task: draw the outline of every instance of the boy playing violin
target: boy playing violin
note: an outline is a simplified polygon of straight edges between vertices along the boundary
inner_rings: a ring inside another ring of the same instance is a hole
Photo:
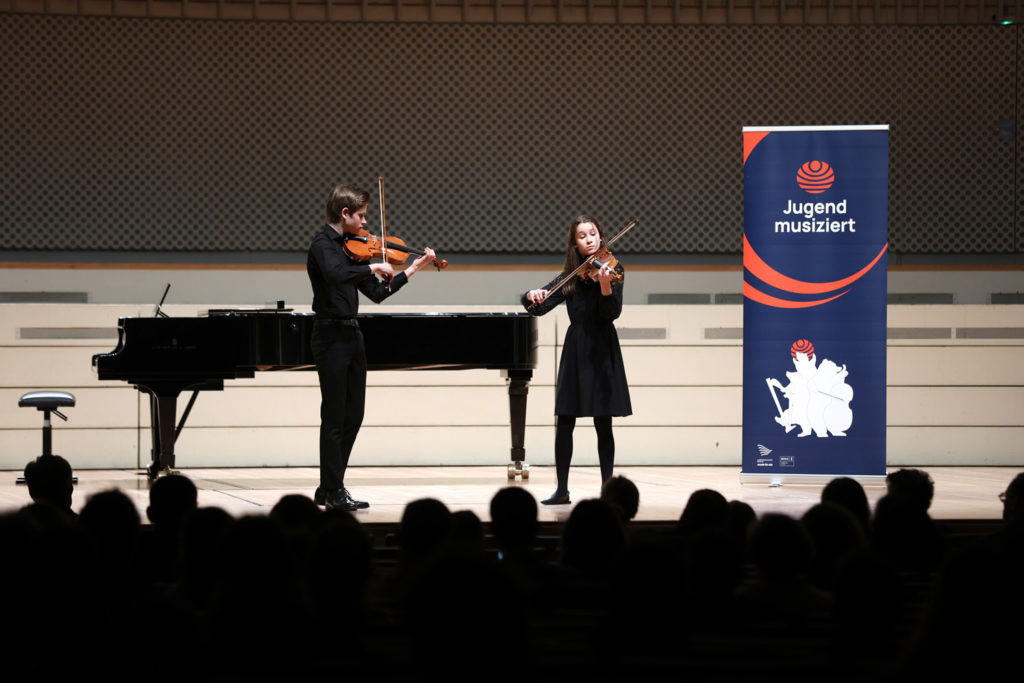
[[[329,509],[355,510],[370,507],[367,502],[354,500],[344,486],[344,477],[350,454],[364,415],[367,364],[363,337],[358,324],[358,291],[378,304],[402,288],[416,271],[436,257],[430,247],[406,269],[396,275],[390,263],[357,263],[345,252],[344,243],[347,236],[357,234],[366,223],[369,192],[341,184],[332,190],[326,204],[326,227],[312,239],[307,258],[307,271],[313,291],[312,307],[315,315],[311,344],[318,374],[321,393],[320,462],[320,483],[314,495],[315,502]]]

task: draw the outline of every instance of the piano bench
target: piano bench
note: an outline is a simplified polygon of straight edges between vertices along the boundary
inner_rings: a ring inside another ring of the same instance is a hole
[[[37,391],[24,394],[19,400],[19,407],[35,407],[39,410],[48,410],[56,412],[58,407],[73,407],[75,404],[75,397],[71,394],[64,391]]]
[[[50,416],[51,411],[67,422],[67,417],[60,412],[58,408],[67,407],[74,407],[76,398],[68,392],[49,390],[51,391],[38,391],[26,393],[20,398],[18,403],[19,407],[25,407],[36,408],[44,413],[42,452],[42,456],[52,456],[52,428]],[[18,477],[18,483],[24,483],[23,477]]]

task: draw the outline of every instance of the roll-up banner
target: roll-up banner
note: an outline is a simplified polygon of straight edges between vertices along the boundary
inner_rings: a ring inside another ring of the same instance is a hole
[[[886,346],[888,125],[876,126],[778,127],[744,127],[744,255],[742,481],[765,480],[777,484],[808,477],[844,475],[867,479],[886,474]]]

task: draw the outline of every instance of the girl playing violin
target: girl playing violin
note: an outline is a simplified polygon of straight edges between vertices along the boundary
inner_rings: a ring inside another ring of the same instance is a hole
[[[369,193],[363,190],[341,185],[330,192],[326,208],[326,226],[312,239],[307,258],[307,271],[313,291],[312,307],[315,314],[311,345],[318,373],[321,393],[320,464],[320,484],[314,495],[314,501],[329,508],[352,510],[366,508],[368,503],[353,499],[343,484],[350,453],[362,422],[364,411],[367,366],[362,334],[357,321],[359,291],[377,304],[399,290],[417,270],[435,259],[434,252],[429,248],[406,269],[396,275],[390,263],[361,263],[351,259],[344,247],[346,237],[360,233],[366,222],[365,217],[369,202]]]
[[[540,502],[547,505],[571,503],[567,481],[573,449],[573,432],[577,417],[593,417],[598,440],[598,454],[603,482],[612,477],[614,459],[613,416],[629,416],[632,410],[620,346],[613,322],[621,313],[623,292],[621,263],[612,268],[607,263],[598,267],[591,280],[586,274],[572,278],[559,289],[549,293],[556,283],[601,249],[605,242],[604,230],[596,220],[582,214],[574,219],[568,233],[565,262],[562,273],[543,288],[529,291],[522,296],[523,305],[534,314],[543,315],[565,300],[571,323],[566,333],[558,371],[555,402],[557,421],[555,444],[557,488],[550,497]]]

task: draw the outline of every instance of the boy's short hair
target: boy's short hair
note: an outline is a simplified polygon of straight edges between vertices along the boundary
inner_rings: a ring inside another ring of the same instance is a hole
[[[353,213],[364,207],[368,206],[370,196],[367,191],[347,185],[337,185],[330,193],[326,205],[326,218],[329,223],[337,223],[341,218],[342,211],[347,208],[349,212]]]

